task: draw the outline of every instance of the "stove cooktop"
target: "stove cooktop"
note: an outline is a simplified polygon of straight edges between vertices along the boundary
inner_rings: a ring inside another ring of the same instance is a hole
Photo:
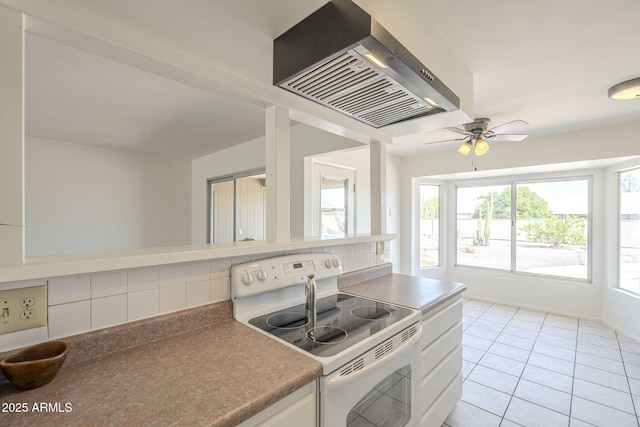
[[[254,318],[249,320],[250,324],[282,340],[316,356],[323,357],[334,356],[350,347],[390,326],[413,313],[412,310],[355,296],[341,293],[318,299],[316,303],[316,319],[315,323],[307,316],[304,304],[298,305]]]

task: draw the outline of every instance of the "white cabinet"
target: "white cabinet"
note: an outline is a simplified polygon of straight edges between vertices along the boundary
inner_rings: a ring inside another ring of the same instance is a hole
[[[460,296],[444,304],[434,312],[430,312],[423,316],[422,327],[422,348],[421,371],[422,375],[421,390],[421,408],[422,412],[421,423],[423,427],[440,427],[462,395],[462,300]]]
[[[316,427],[317,423],[317,389],[316,380],[305,386],[242,423],[237,427],[289,427],[293,426],[300,427]]]

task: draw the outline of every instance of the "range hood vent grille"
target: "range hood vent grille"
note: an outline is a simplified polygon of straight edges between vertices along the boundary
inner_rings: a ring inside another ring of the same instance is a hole
[[[333,59],[306,73],[284,82],[281,86],[293,92],[348,115],[377,128],[415,116],[421,116],[433,109],[429,104],[406,89],[393,79],[372,65],[365,59],[353,50],[349,51]]]
[[[457,110],[459,106],[459,98],[423,64],[366,12],[350,0],[332,0],[274,40],[273,83],[280,87],[377,128],[413,118]]]

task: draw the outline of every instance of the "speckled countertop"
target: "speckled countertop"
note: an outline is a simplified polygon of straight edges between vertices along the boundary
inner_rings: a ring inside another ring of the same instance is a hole
[[[391,264],[386,264],[378,267],[357,272],[345,274],[340,277],[338,284],[341,291],[352,294],[420,310],[425,314],[437,308],[442,304],[466,290],[466,285],[459,283],[393,273],[391,271]]]
[[[236,426],[322,375],[322,364],[231,319],[231,301],[219,303],[66,338],[71,347],[65,364],[53,382],[35,390],[18,391],[0,374],[0,426],[60,426],[183,425]],[[426,313],[464,291],[466,286],[461,284],[391,273],[391,264],[341,275],[338,284],[342,291],[421,310]],[[11,404],[26,404],[27,412],[14,412],[18,406]],[[34,405],[43,404],[45,409],[41,412],[34,411]],[[12,353],[0,353],[0,360]]]
[[[135,337],[142,332],[152,335],[164,327],[155,320],[146,322],[146,328],[140,329],[139,325],[123,325],[112,331],[128,348],[114,351],[99,346],[106,340],[93,336],[77,340],[71,339],[69,358],[53,382],[35,390],[19,391],[5,381],[0,383],[0,412],[0,425],[21,426],[61,426],[188,425],[233,426],[247,419],[320,376],[323,369],[319,363],[233,320],[230,315],[219,316],[210,324],[140,345]],[[14,413],[9,403],[28,403],[28,413]],[[50,403],[49,408],[52,412],[33,412],[33,403]],[[165,325],[175,324],[171,316],[165,316]],[[225,313],[229,311],[230,303],[223,307]],[[189,317],[188,322],[200,324]],[[202,308],[196,314],[202,317]]]

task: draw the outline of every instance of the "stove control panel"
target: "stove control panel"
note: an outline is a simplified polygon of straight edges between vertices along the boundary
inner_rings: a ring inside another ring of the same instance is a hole
[[[258,260],[248,263],[233,265],[231,269],[231,290],[233,299],[246,297],[270,291],[305,283],[309,275],[313,274],[316,281],[339,276],[342,272],[342,266],[338,257],[332,254],[314,253],[300,254]]]

